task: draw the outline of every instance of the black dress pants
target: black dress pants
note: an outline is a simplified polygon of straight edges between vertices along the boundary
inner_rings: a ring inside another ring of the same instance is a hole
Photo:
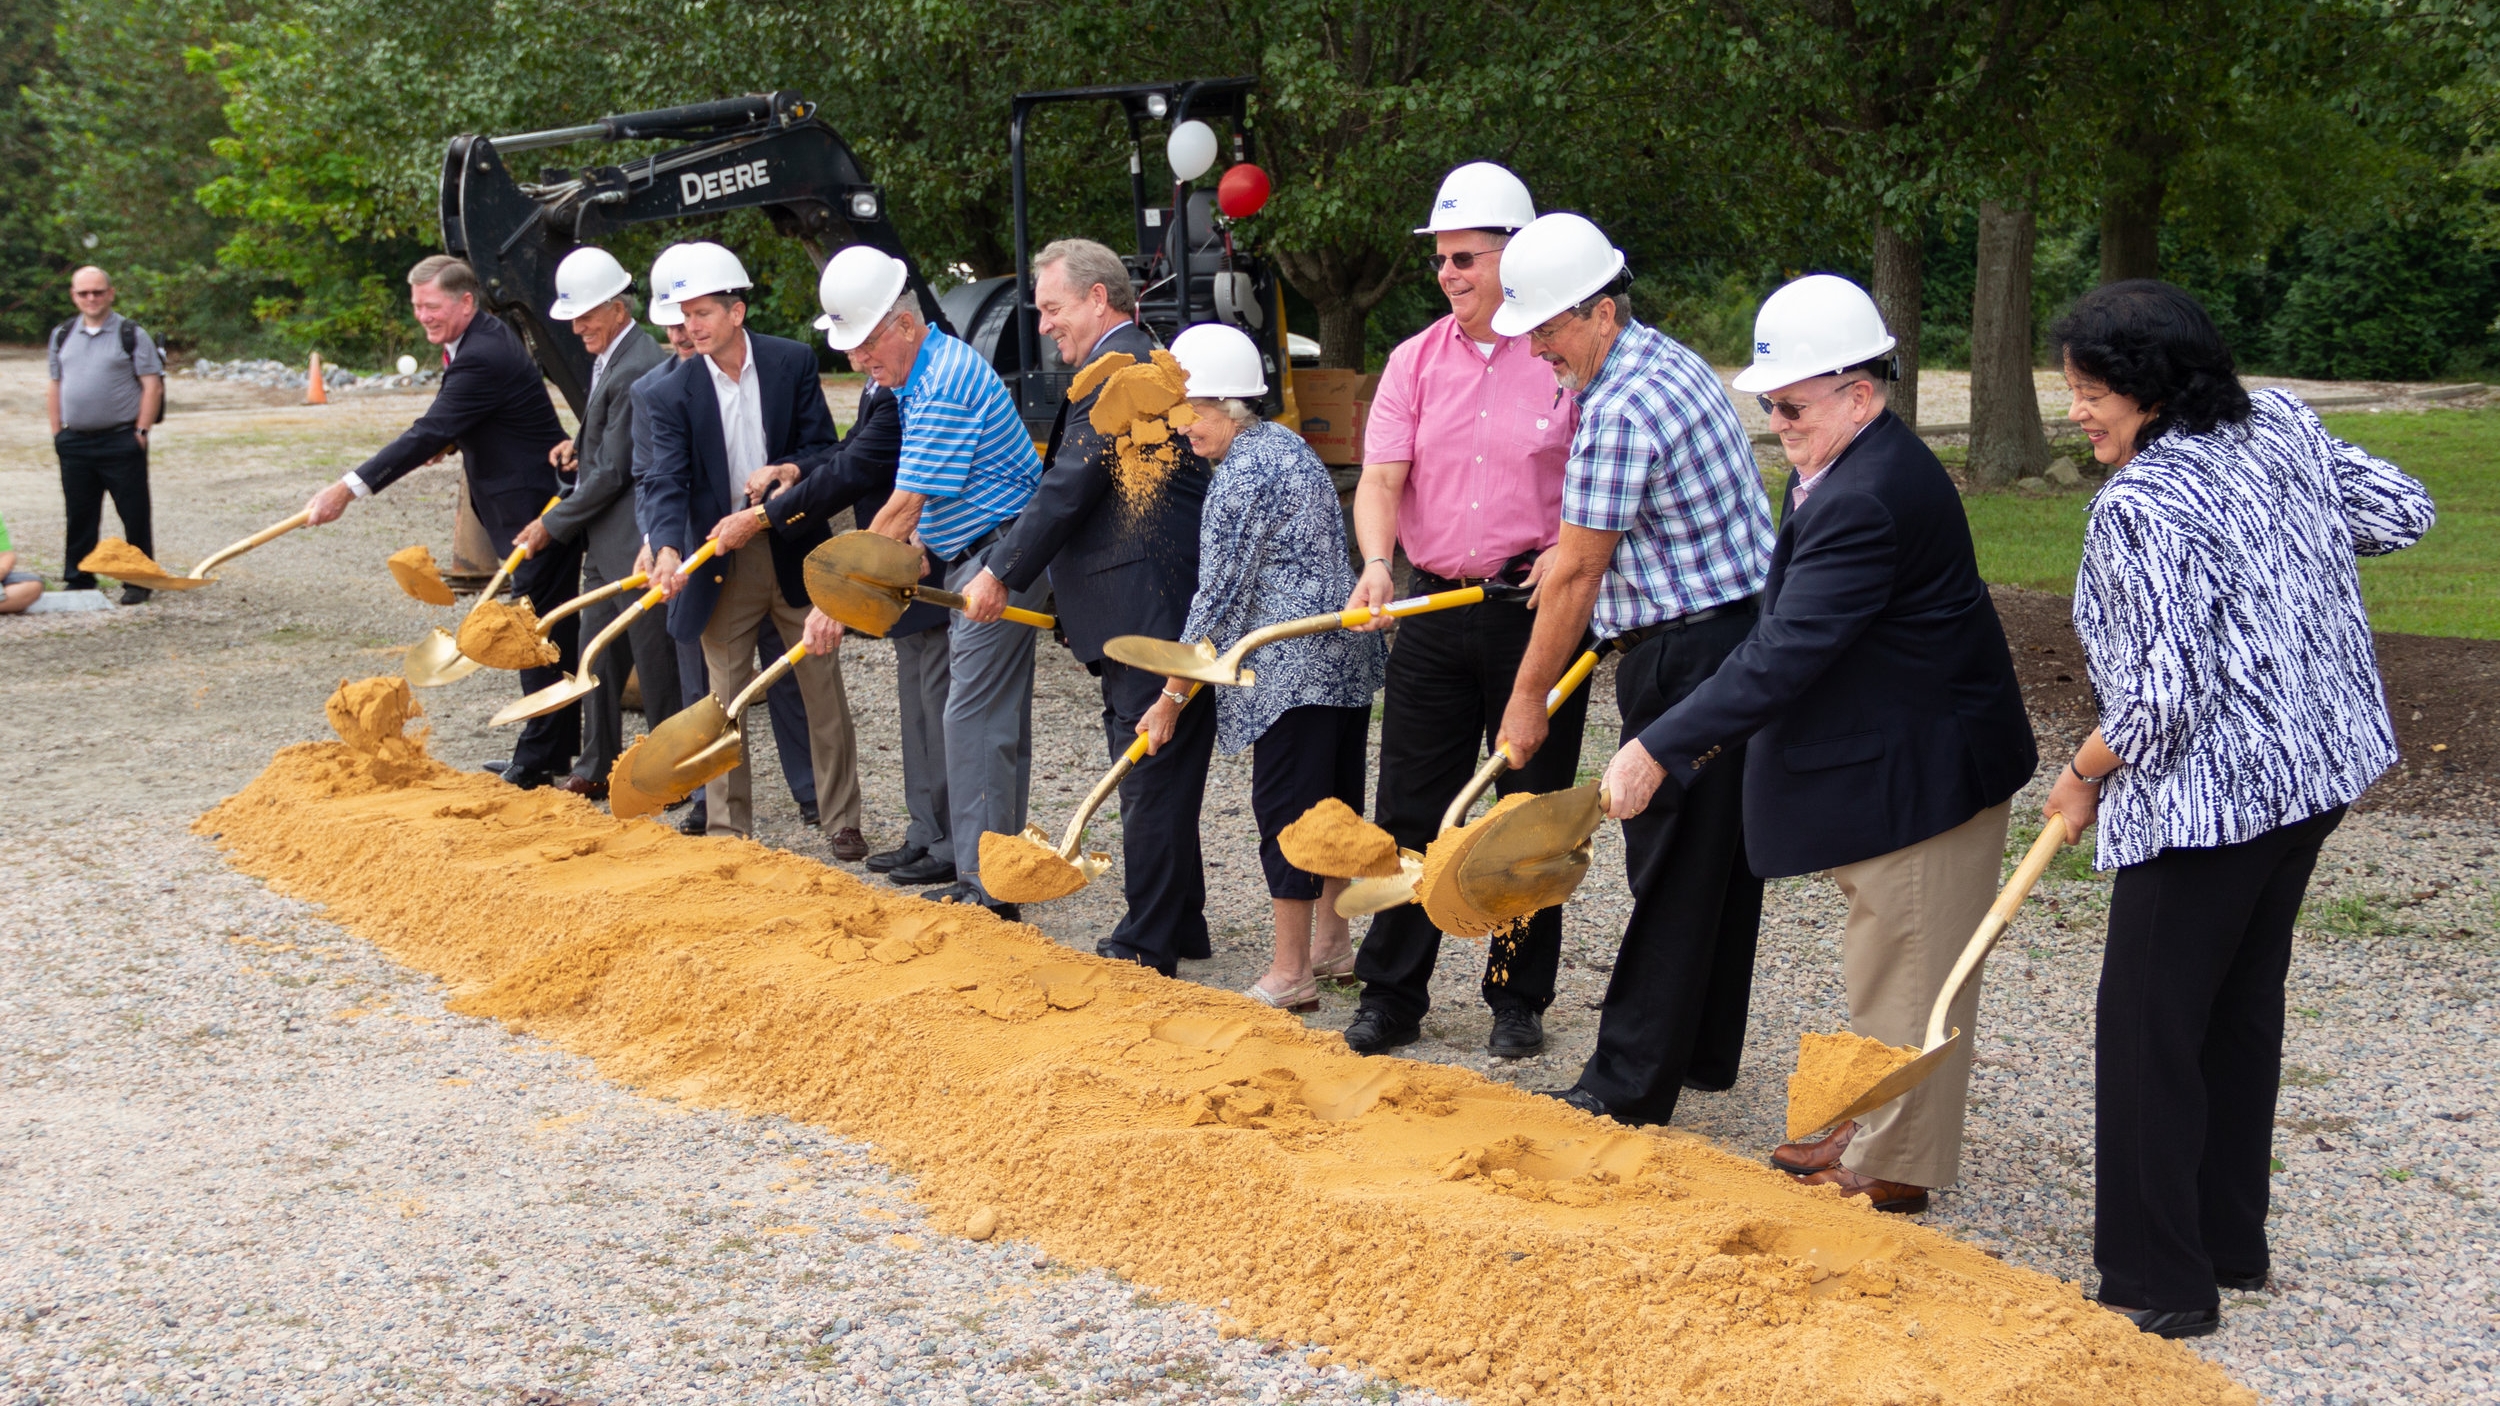
[[[1200,816],[1216,732],[1213,688],[1202,689],[1181,712],[1172,739],[1129,771],[1118,787],[1123,846],[1120,868],[1127,910],[1111,934],[1096,944],[1099,955],[1143,965],[1172,976],[1180,959],[1202,960],[1212,956],[1207,925]],[[1110,756],[1115,759],[1135,741],[1137,724],[1162,693],[1165,677],[1105,659],[1098,666],[1104,704],[1104,728]]]
[[[2270,1163],[2293,926],[2323,843],[2345,815],[2340,807],[2234,845],[2170,849],[2117,872],[2096,1014],[2096,1254],[2103,1302],[2130,1308],[2191,1311],[2218,1307],[2216,1275],[2261,1276],[2271,1267],[2264,1227],[2270,1199]]]
[[[78,570],[78,563],[94,551],[100,540],[102,505],[109,492],[127,542],[142,552],[154,556],[147,448],[138,442],[131,426],[101,430],[64,429],[55,438],[66,511],[65,587],[76,591],[95,588],[95,575]]]
[[[1252,808],[1259,834],[1262,868],[1272,899],[1311,901],[1321,898],[1325,880],[1293,865],[1281,852],[1280,833],[1322,800],[1335,797],[1359,815],[1363,807],[1370,718],[1369,706],[1310,705],[1287,708],[1253,744]]]
[[[1683,1087],[1726,1090],[1738,1077],[1764,884],[1749,868],[1743,836],[1743,747],[1729,745],[1687,789],[1664,783],[1644,813],[1622,824],[1628,882],[1634,901],[1602,1007],[1596,1048],[1576,1082],[1623,1121],[1669,1123]],[[1699,686],[1752,630],[1756,612],[1743,608],[1641,641],[1618,665],[1617,692],[1625,742]]]
[[[527,721],[514,744],[511,761],[514,768],[543,771],[559,777],[568,774],[581,744],[582,714],[579,701]],[[583,550],[579,541],[552,544],[549,549],[524,560],[511,577],[511,595],[526,597],[541,618],[579,592]],[[519,670],[520,691],[525,695],[558,682],[577,668],[580,642],[580,618],[577,613],[558,622],[547,635],[560,649],[559,663]]]
[[[1534,614],[1514,600],[1489,602],[1411,617],[1400,622],[1387,665],[1375,820],[1403,847],[1422,852],[1437,835],[1443,812],[1490,753],[1534,624]],[[1429,988],[1443,937],[1417,903],[1389,909],[1376,916],[1355,957],[1362,1006],[1381,1010],[1400,1022],[1418,1021],[1430,1008]],[[1563,909],[1556,905],[1490,940],[1481,992],[1487,1006],[1521,1008],[1541,1014],[1552,1003],[1561,942]],[[1523,769],[1504,771],[1494,785],[1498,795],[1551,792],[1574,785],[1586,719],[1588,687],[1584,684],[1554,713],[1547,741]]]

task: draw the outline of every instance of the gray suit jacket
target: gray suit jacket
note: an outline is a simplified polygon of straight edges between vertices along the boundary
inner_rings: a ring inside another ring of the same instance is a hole
[[[628,331],[591,394],[575,442],[579,465],[573,490],[542,519],[549,534],[563,542],[584,539],[586,557],[607,581],[630,575],[642,541],[635,519],[631,388],[647,371],[669,359],[669,352],[636,326]]]

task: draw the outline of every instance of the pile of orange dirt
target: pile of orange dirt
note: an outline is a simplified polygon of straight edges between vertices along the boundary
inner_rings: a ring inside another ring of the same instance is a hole
[[[1885,1078],[1914,1061],[1920,1054],[1918,1047],[1897,1047],[1849,1032],[1824,1033],[1808,1031],[1800,1034],[1797,1069],[1789,1078],[1786,1135],[1792,1141],[1832,1125],[1849,1106]]]
[[[1479,819],[1438,835],[1426,848],[1421,875],[1416,886],[1417,897],[1438,929],[1449,936],[1485,937],[1525,919],[1502,918],[1480,912],[1466,900],[1458,884],[1456,871],[1488,822],[1536,798],[1534,793],[1523,792],[1501,798]]]
[[[121,539],[105,538],[78,563],[78,571],[109,576],[119,580],[135,575],[164,577],[178,574],[164,569],[148,555]]]
[[[560,647],[537,634],[538,621],[533,606],[525,597],[510,602],[491,600],[483,602],[463,620],[455,640],[461,654],[491,668],[517,670],[558,662]]]
[[[1391,876],[1399,872],[1398,851],[1394,838],[1383,829],[1367,821],[1337,797],[1327,797],[1279,832],[1278,840],[1283,856],[1300,870],[1319,876],[1350,878]]]
[[[985,831],[979,843],[979,875],[982,886],[996,901],[1017,903],[1045,902],[1064,897],[1085,886],[1087,879],[1075,865],[1061,858],[1055,849],[1023,833],[1011,835]]]
[[[1675,1131],[1633,1130],[1459,1068],[1352,1055],[1338,1037],[1238,996],[1070,950],[973,906],[931,904],[748,840],[686,838],[651,820],[615,821],[579,797],[434,765],[400,784],[381,784],[344,745],[289,746],[247,788],[199,820],[234,863],[451,986],[451,1007],[553,1040],[648,1093],[797,1118],[873,1144],[911,1172],[938,1230],[1020,1238],[1067,1262],[1111,1267],[1143,1290],[1219,1307],[1221,1333],[1321,1344],[1324,1356],[1483,1403],[1912,1402],[2254,1406],[2255,1397],[2180,1344],[2145,1335],[2065,1284]]]
[[[374,676],[354,681],[343,680],[324,706],[328,722],[350,751],[363,762],[366,773],[381,783],[397,783],[420,775],[431,767],[425,751],[423,730],[413,737],[406,735],[406,723],[423,712],[404,676]]]
[[[451,605],[456,597],[440,575],[438,566],[427,545],[419,544],[410,546],[390,555],[387,562],[395,580],[407,594],[425,603],[436,605]]]
[[[1186,402],[1186,374],[1168,351],[1157,350],[1143,363],[1124,353],[1107,353],[1088,365],[1069,385],[1070,401],[1080,400],[1100,386],[1100,393],[1088,415],[1095,432],[1114,438],[1115,456],[1114,479],[1125,507],[1134,515],[1152,505],[1178,461],[1183,444],[1178,432],[1197,418]]]

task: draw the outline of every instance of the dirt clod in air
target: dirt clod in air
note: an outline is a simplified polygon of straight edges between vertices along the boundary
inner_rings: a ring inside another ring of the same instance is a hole
[[[324,706],[329,725],[353,753],[362,758],[377,780],[402,781],[421,773],[430,765],[425,751],[423,730],[413,737],[406,735],[406,723],[423,712],[404,676],[390,675],[341,682]]]
[[[179,574],[167,570],[128,542],[117,538],[105,538],[77,564],[81,572],[105,575],[120,581],[134,575],[144,575],[165,577]]]
[[[454,593],[443,580],[430,548],[422,544],[410,546],[390,555],[387,561],[395,580],[407,594],[425,603],[441,606],[455,603]]]
[[[1247,1335],[1479,1403],[1944,1402],[2015,1406],[2254,1406],[2254,1396],[2182,1345],[2144,1334],[2060,1282],[1823,1188],[1811,1190],[1685,1132],[1629,1129],[1459,1068],[1353,1055],[1337,1036],[1239,996],[1076,951],[970,905],[930,904],[784,851],[613,819],[577,796],[430,764],[385,783],[345,744],[287,747],[250,786],[199,820],[235,864],[448,985],[451,1005],[596,1059],[603,1075],[658,1096],[804,1120],[910,1166],[932,1223],[969,1234],[982,1207],[998,1208],[991,1228],[1058,1262],[1115,1270],[1142,1291],[1208,1306],[1229,1339]]]
[[[1077,891],[1086,884],[1085,876],[1072,864],[1060,858],[1055,850],[1023,834],[1008,835],[985,831],[979,845],[979,876],[983,889],[996,901],[1018,903],[1051,901]]]
[[[1320,876],[1351,878],[1392,876],[1399,871],[1397,846],[1391,834],[1366,820],[1339,798],[1326,797],[1279,833],[1279,845],[1286,859],[1304,872]]]
[[[1098,433],[1114,438],[1114,479],[1125,508],[1134,516],[1152,506],[1185,448],[1175,433],[1196,419],[1195,411],[1186,403],[1186,374],[1168,351],[1156,350],[1144,364],[1123,353],[1108,353],[1087,366],[1071,384],[1068,396],[1077,401],[1099,384],[1101,390],[1089,413],[1089,422]]]
[[[1416,893],[1432,922],[1447,936],[1484,937],[1523,920],[1484,914],[1465,899],[1458,881],[1458,869],[1488,822],[1536,798],[1533,793],[1522,792],[1499,799],[1481,818],[1436,837],[1427,847]]]
[[[482,603],[462,622],[455,641],[462,654],[493,669],[518,670],[557,662],[561,656],[558,644],[537,635],[538,620],[531,602],[524,598],[511,601],[491,600]]]
[[[1921,1052],[1917,1047],[1897,1047],[1850,1032],[1808,1032],[1800,1034],[1797,1069],[1789,1078],[1786,1135],[1792,1141],[1831,1125],[1851,1104],[1885,1078],[1915,1060]]]

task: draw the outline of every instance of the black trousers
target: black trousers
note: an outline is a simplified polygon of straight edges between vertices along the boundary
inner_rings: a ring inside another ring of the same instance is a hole
[[[1387,665],[1375,820],[1403,847],[1423,851],[1437,834],[1443,813],[1491,750],[1534,624],[1534,614],[1518,602],[1490,601],[1402,620]],[[1363,985],[1361,1004],[1404,1022],[1419,1020],[1430,1008],[1429,988],[1443,937],[1416,903],[1379,913],[1357,951],[1356,976]],[[1559,906],[1533,913],[1528,922],[1490,940],[1481,992],[1488,1005],[1542,1012],[1552,1003],[1561,942],[1563,912]],[[1503,772],[1495,784],[1497,795],[1565,789],[1575,783],[1589,692],[1584,684],[1554,715],[1547,742],[1522,769]]]
[[[55,438],[66,510],[65,584],[68,589],[94,589],[97,578],[78,569],[78,563],[94,551],[100,539],[102,506],[108,492],[123,526],[124,539],[142,552],[154,556],[147,448],[136,440],[134,429],[126,427],[104,430],[62,430]]]
[[[1261,840],[1260,855],[1271,898],[1308,901],[1320,898],[1324,880],[1294,866],[1283,856],[1278,835],[1314,805],[1332,796],[1359,814],[1363,810],[1370,713],[1368,706],[1303,705],[1285,710],[1253,744],[1252,806]]]
[[[1764,885],[1747,864],[1742,815],[1744,748],[1730,745],[1686,790],[1665,783],[1644,813],[1623,823],[1627,876],[1634,902],[1603,1003],[1596,1047],[1576,1083],[1628,1122],[1670,1122],[1682,1088],[1726,1090],[1738,1076]],[[1625,742],[1705,681],[1753,628],[1756,613],[1750,607],[1648,638],[1618,664],[1617,691]]]
[[[581,743],[582,715],[579,702],[527,721],[513,746],[512,764],[521,769],[541,770],[560,777],[569,773]],[[511,595],[527,598],[540,617],[579,593],[583,548],[578,541],[572,544],[558,543],[524,561],[511,577]],[[553,684],[577,669],[580,641],[580,616],[576,614],[556,623],[547,636],[561,649],[558,663],[519,671],[520,690],[524,695]]]
[[[1211,688],[1202,690],[1180,714],[1173,737],[1154,754],[1141,759],[1118,786],[1123,845],[1120,868],[1127,909],[1112,933],[1097,943],[1098,954],[1174,974],[1179,959],[1201,960],[1210,957],[1200,820],[1208,769],[1215,743],[1215,702]],[[1104,729],[1110,757],[1117,758],[1135,740],[1137,723],[1160,696],[1165,678],[1106,658],[1098,666],[1104,704]]]
[[[803,811],[815,809],[817,802],[804,699],[794,674],[786,674],[766,688],[765,697],[777,752],[793,800]],[[699,639],[688,641],[673,640],[681,707],[691,707],[711,693],[708,669]],[[759,624],[757,638],[759,657],[766,663],[788,649],[769,617]],[[677,710],[654,704],[646,688],[645,713],[647,723],[655,726]],[[706,815],[706,792],[699,788],[693,793],[694,817]]]
[[[2235,845],[2168,850],[2115,876],[2096,1016],[2096,1253],[2102,1301],[2124,1307],[2190,1311],[2218,1306],[2215,1274],[2261,1276],[2271,1267],[2264,1227],[2269,1205],[2271,1149],[2284,1026],[2285,983],[2295,920],[2323,843],[2345,814],[2340,807]]]

